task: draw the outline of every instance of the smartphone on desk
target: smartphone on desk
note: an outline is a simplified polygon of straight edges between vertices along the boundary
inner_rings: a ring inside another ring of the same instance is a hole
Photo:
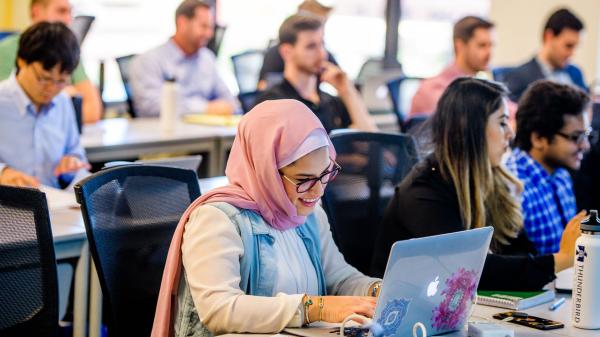
[[[546,319],[534,316],[529,315],[521,312],[510,311],[493,315],[493,318],[516,324],[525,326],[540,330],[548,330],[564,328],[564,324],[559,322]]]

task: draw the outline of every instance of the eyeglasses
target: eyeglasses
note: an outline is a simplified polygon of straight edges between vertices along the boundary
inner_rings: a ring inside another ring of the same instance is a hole
[[[323,173],[318,177],[306,179],[303,179],[295,181],[283,174],[282,175],[285,179],[292,183],[296,185],[296,189],[297,193],[303,193],[308,191],[314,187],[316,183],[320,181],[324,185],[334,180],[337,175],[341,169],[340,165],[332,159],[330,158],[334,168]]]
[[[583,132],[576,132],[569,135],[561,132],[557,132],[557,135],[561,136],[566,139],[578,145],[581,145],[587,138],[590,143],[595,143],[598,137],[598,132],[593,130],[590,126]]]
[[[67,79],[54,80],[54,79],[47,77],[41,76],[38,71],[34,65],[30,65],[33,70],[35,74],[36,78],[40,85],[45,86],[47,86],[51,84],[55,85],[59,88],[62,88],[69,84],[69,80]]]

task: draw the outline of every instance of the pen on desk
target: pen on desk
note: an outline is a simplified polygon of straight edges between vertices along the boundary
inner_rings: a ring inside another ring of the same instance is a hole
[[[553,311],[560,307],[565,301],[565,298],[563,297],[561,298],[560,298],[551,304],[549,308],[550,311]]]

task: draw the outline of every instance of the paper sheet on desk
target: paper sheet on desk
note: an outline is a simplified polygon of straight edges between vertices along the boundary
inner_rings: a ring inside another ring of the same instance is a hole
[[[564,292],[572,291],[573,287],[574,268],[572,267],[567,269],[566,269],[556,274],[555,287],[556,291],[566,291]]]
[[[70,185],[69,185],[63,190],[48,186],[44,185],[40,186],[40,190],[46,194],[46,198],[48,203],[49,210],[57,210],[71,208],[79,208],[79,204],[77,203],[74,191],[74,185],[81,180],[86,177],[92,174],[86,170],[81,169],[77,172],[74,177]]]
[[[75,195],[73,189],[69,189],[63,190],[48,186],[42,185],[39,189],[46,194],[46,198],[48,203],[48,207],[50,211],[71,208],[75,208],[80,207],[76,201]]]

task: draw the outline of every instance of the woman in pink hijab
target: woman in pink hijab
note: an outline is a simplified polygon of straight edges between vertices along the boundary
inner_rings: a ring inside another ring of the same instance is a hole
[[[173,237],[163,277],[153,329],[152,336],[207,336],[226,333],[276,333],[287,327],[297,327],[317,321],[339,322],[352,313],[373,317],[380,280],[365,276],[346,263],[333,241],[326,215],[319,203],[327,183],[334,178],[340,168],[335,161],[335,151],[320,121],[306,106],[296,100],[276,100],[261,103],[244,116],[240,122],[226,169],[229,185],[214,190],[197,199],[183,215]]]

